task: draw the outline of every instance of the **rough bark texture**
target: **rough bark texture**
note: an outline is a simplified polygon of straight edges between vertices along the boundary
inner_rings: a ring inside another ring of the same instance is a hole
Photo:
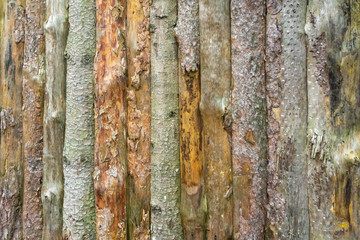
[[[46,10],[47,20],[45,25],[46,57],[46,76],[44,106],[44,118],[43,122],[44,126],[43,171],[42,201],[43,205],[43,239],[62,239],[63,215],[63,196],[64,192],[63,187],[63,154],[65,122],[65,86],[66,66],[64,53],[66,44],[68,26],[67,17],[67,0],[47,0],[46,5]]]
[[[24,56],[23,77],[23,131],[24,153],[24,185],[23,208],[22,216],[23,222],[23,239],[41,239],[42,235],[42,204],[41,199],[43,146],[43,120],[44,98],[45,68],[45,40],[43,28],[45,17],[45,0],[27,0],[26,12],[26,16]]]
[[[232,146],[233,180],[234,204],[234,239],[264,239],[266,213],[265,209],[266,205],[266,165],[267,161],[266,150],[267,143],[266,132],[266,118],[265,71],[265,14],[266,6],[264,0],[252,1],[235,0],[231,2],[232,66],[233,81],[232,100]]]
[[[95,21],[95,0],[69,0],[69,31],[66,50],[67,64],[66,99],[66,121],[64,151],[64,214],[63,218],[64,222],[63,235],[65,239],[95,239],[95,212],[94,189],[92,174],[94,170],[94,116],[93,107],[94,103],[93,98],[93,73],[95,50]]]
[[[0,72],[1,80],[0,84],[1,98],[0,126],[1,130],[0,167],[0,239],[22,239],[21,218],[22,204],[21,206],[22,186],[22,115],[21,111],[22,101],[22,74],[24,54],[25,2],[21,0],[15,1],[8,0],[3,2],[4,12],[5,11],[2,34],[1,61]]]
[[[231,133],[230,94],[231,77],[230,48],[230,0],[221,1],[213,0],[199,0],[199,4],[201,60],[201,99],[200,108],[203,121],[202,145],[203,155],[206,167],[206,194],[208,214],[207,225],[207,239],[231,239],[233,234],[232,219],[232,207],[233,203],[232,188],[232,175],[231,152],[230,141],[231,143]]]
[[[181,213],[185,239],[203,239],[205,235],[205,223],[206,205],[204,179],[204,162],[201,153],[201,117],[199,108],[200,100],[200,43],[199,20],[199,0],[178,0],[178,20],[176,30],[176,35],[179,46],[179,88],[180,142],[181,180]]]
[[[309,232],[308,199],[307,194],[306,135],[307,111],[306,66],[306,54],[304,30],[307,0],[268,0],[267,5],[267,47],[266,56],[268,124],[268,187],[267,191],[269,199],[268,209],[268,238],[281,239],[309,239]]]
[[[152,146],[151,159],[151,233],[152,239],[182,239],[182,230],[180,214],[180,172],[179,149],[178,86],[178,65],[177,46],[174,34],[174,28],[176,24],[177,16],[177,5],[176,0],[153,0],[151,7],[151,74],[151,144]]]
[[[150,239],[150,156],[151,152],[150,137],[150,122],[151,118],[150,113],[151,109],[150,102],[150,62],[151,58],[150,21],[150,4],[149,0],[130,0],[127,6],[127,23],[128,69],[127,96],[128,104],[127,108],[128,114],[127,123],[128,139],[127,137],[128,156],[127,160],[128,168],[127,197],[132,200],[128,205],[127,209],[128,213],[128,233],[129,239],[139,239],[143,240]]]
[[[309,2],[307,17],[306,32],[308,36],[308,97],[309,103],[308,107],[309,161],[308,177],[309,181],[309,203],[310,209],[311,239],[359,239],[359,206],[358,202],[359,180],[358,174],[359,168],[355,159],[359,152],[359,95],[359,40],[358,36],[360,28],[359,21],[360,1],[313,1]]]
[[[95,104],[95,166],[94,179],[96,210],[96,239],[126,239],[126,155],[126,106],[125,102],[126,94],[126,24],[126,0],[108,0],[110,1],[96,0],[97,13],[96,17],[97,21],[96,29],[97,39],[95,63],[95,93],[96,97]]]

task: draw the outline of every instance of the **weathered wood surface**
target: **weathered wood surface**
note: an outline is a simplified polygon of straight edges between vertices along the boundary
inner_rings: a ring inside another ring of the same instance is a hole
[[[115,0],[106,1],[96,0],[96,6],[97,10],[96,17],[96,31],[97,37],[94,76],[95,80],[95,160],[94,181],[96,213],[96,239],[126,239],[126,165],[126,103],[126,32],[126,0],[119,1]]]
[[[41,193],[43,206],[43,232],[42,239],[62,239],[63,221],[63,198],[64,194],[63,157],[65,122],[65,96],[66,74],[66,68],[65,51],[68,29],[68,25],[67,0],[48,0],[46,3],[46,13],[47,19],[44,28],[45,32],[46,52],[45,62],[46,64],[46,79],[45,84],[43,129],[43,184]]]
[[[0,56],[1,60],[0,73],[1,80],[0,85],[0,99],[1,104],[0,108],[0,139],[0,213],[0,239],[22,239],[22,190],[23,175],[22,126],[22,88],[23,72],[24,50],[25,24],[25,1],[21,0],[15,1],[9,0],[2,3],[3,14],[1,37],[1,51]]]
[[[180,124],[179,128],[180,138],[181,183],[181,213],[183,224],[184,235],[185,239],[204,239],[205,234],[206,206],[204,176],[204,163],[201,150],[201,118],[199,106],[200,102],[200,43],[199,20],[199,0],[178,0],[178,18],[177,25],[175,30],[177,41],[179,45],[179,110]]]
[[[304,31],[307,0],[267,0],[266,63],[266,83],[268,118],[267,132],[268,136],[268,181],[267,190],[268,196],[267,217],[267,237],[277,239],[309,239],[309,222],[307,188],[307,154],[306,147],[307,133],[307,98],[306,75],[306,48]]]
[[[150,82],[151,41],[150,36],[150,0],[132,0],[127,2],[127,61],[128,65],[127,90],[127,130],[128,134],[127,139],[127,165],[128,167],[127,198],[133,200],[127,204],[128,218],[128,233],[129,239],[140,239],[145,240],[150,238],[150,159],[151,155],[150,132],[151,111],[150,98],[151,89]]]
[[[206,168],[205,185],[206,189],[207,209],[207,231],[206,235],[208,239],[231,239],[233,232],[233,209],[231,147],[231,124],[230,101],[231,73],[230,14],[230,1],[200,0],[199,5],[200,38],[201,86],[201,95],[200,110],[203,121],[202,144],[203,155]]]

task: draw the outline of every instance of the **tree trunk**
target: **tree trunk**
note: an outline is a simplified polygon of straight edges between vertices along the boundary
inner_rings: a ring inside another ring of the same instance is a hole
[[[94,188],[92,175],[94,170],[94,126],[93,97],[94,93],[93,84],[93,73],[95,50],[95,0],[91,1],[81,0],[69,0],[69,32],[66,49],[67,63],[66,104],[66,121],[64,151],[64,218],[63,235],[65,239],[95,239],[95,211]]]
[[[208,230],[207,235],[207,239],[230,239],[233,233],[232,220],[232,207],[233,203],[232,188],[231,139],[231,123],[230,108],[231,67],[230,56],[231,49],[230,44],[230,0],[221,1],[213,0],[200,0],[200,35],[201,57],[201,97],[200,108],[203,121],[203,132],[202,143],[203,155],[206,166],[206,194],[208,213],[207,226]]]
[[[234,204],[234,235],[235,239],[264,239],[266,214],[265,210],[266,204],[266,165],[267,161],[266,156],[266,148],[267,144],[266,131],[266,118],[265,71],[265,14],[266,6],[263,0],[255,1],[251,0],[247,1],[237,0],[231,2],[232,34],[232,72],[234,84],[232,92],[232,146],[233,180]]]
[[[24,55],[25,2],[21,0],[13,1],[4,1],[3,6],[5,11],[2,34],[1,61],[1,82],[0,86],[1,96],[1,107],[0,118],[1,126],[0,173],[0,239],[22,239],[21,219],[22,211],[21,199],[22,195],[22,183],[23,179],[22,174],[22,115],[21,111],[22,103],[22,74]]]
[[[95,104],[95,167],[94,178],[96,213],[96,239],[126,239],[126,155],[126,106],[125,102],[126,86],[126,1],[122,0],[118,1],[114,0],[105,1],[101,0],[96,0],[97,14],[97,26],[96,24],[97,41],[95,63],[95,93],[96,97]]]
[[[151,7],[151,66],[151,142],[152,146],[151,161],[151,226],[152,230],[151,235],[153,239],[182,239],[182,230],[180,214],[180,172],[179,149],[178,88],[178,71],[177,48],[176,41],[174,37],[174,28],[177,18],[177,7],[176,0],[153,0]]]
[[[150,93],[150,63],[151,45],[149,23],[150,25],[150,4],[149,0],[129,0],[127,7],[127,23],[128,69],[127,98],[128,102],[127,111],[128,115],[127,120],[127,129],[128,133],[127,144],[128,151],[127,155],[128,173],[127,198],[133,200],[127,204],[128,217],[128,231],[129,239],[150,239],[150,156],[151,152],[150,137],[150,122],[151,118]]]
[[[41,239],[42,235],[42,227],[43,223],[41,195],[43,160],[43,124],[44,102],[45,64],[45,39],[43,29],[45,18],[45,0],[27,0],[26,17],[24,52],[23,83],[23,131],[24,153],[24,184],[23,207],[22,217],[23,221],[23,239]]]
[[[67,0],[47,0],[46,5],[47,21],[45,25],[46,57],[46,76],[44,106],[44,138],[43,161],[43,181],[42,192],[43,214],[43,234],[42,238],[45,240],[52,239],[62,239],[63,215],[63,197],[64,193],[63,186],[63,153],[64,139],[65,117],[65,88],[66,66],[64,53],[65,51],[68,27],[67,17]]]
[[[267,48],[266,57],[268,128],[268,186],[267,190],[269,198],[268,213],[268,238],[281,239],[309,239],[309,222],[307,188],[306,142],[307,104],[306,73],[306,53],[304,30],[307,0],[268,0],[267,5]]]
[[[205,235],[205,224],[206,204],[204,180],[204,162],[201,153],[201,118],[199,106],[200,102],[200,43],[199,20],[199,0],[178,0],[178,20],[176,30],[176,35],[179,46],[179,100],[180,122],[180,150],[181,172],[181,212],[185,239],[203,239]]]
[[[358,35],[360,28],[359,22],[360,1],[331,1],[327,3],[311,0],[308,7],[306,30],[308,37],[308,109],[309,163],[308,177],[309,181],[309,195],[311,239],[359,239],[359,205],[358,201],[359,181],[359,168],[355,159],[359,151],[359,93],[359,42]]]

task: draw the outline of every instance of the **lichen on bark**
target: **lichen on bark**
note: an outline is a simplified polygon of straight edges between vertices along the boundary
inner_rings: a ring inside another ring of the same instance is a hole
[[[95,239],[95,211],[94,188],[92,175],[94,170],[94,114],[93,107],[94,103],[93,98],[94,93],[93,80],[93,74],[95,50],[95,27],[96,23],[95,16],[95,0],[69,0],[69,31],[66,48],[67,68],[66,95],[66,119],[63,168],[64,170],[64,218],[63,237],[66,239]]]
[[[179,91],[178,86],[178,53],[176,41],[174,35],[174,28],[176,24],[177,16],[177,5],[176,0],[153,0],[150,11],[151,53],[151,143],[152,147],[151,156],[151,239],[182,239],[182,228],[180,214],[180,172],[179,149],[179,118],[178,95]]]

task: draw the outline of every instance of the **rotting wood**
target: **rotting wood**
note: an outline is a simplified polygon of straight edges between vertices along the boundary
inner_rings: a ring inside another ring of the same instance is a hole
[[[127,129],[128,133],[127,142],[127,166],[128,164],[127,198],[133,200],[127,204],[128,222],[128,235],[129,239],[140,239],[145,240],[150,239],[150,156],[151,152],[150,137],[150,123],[151,117],[150,94],[151,90],[150,85],[150,65],[151,51],[150,28],[150,0],[130,0],[127,4],[127,54],[128,70],[127,93]]]

